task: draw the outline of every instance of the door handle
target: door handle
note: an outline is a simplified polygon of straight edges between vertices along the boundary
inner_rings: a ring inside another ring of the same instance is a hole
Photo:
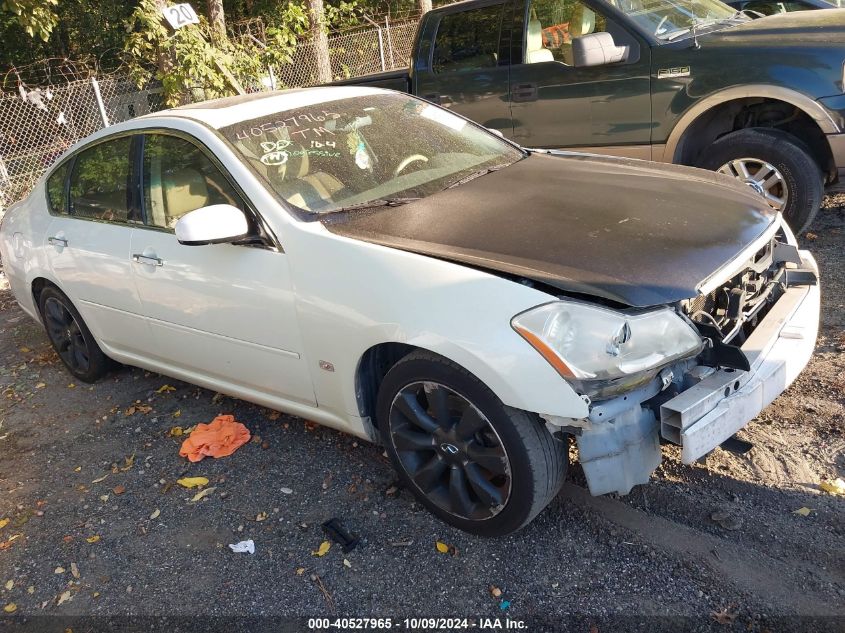
[[[161,266],[165,263],[163,260],[157,257],[140,254],[133,254],[131,259],[135,262],[147,265],[157,266]]]
[[[536,83],[520,83],[512,85],[511,90],[511,98],[513,102],[519,102],[536,101],[538,97],[538,88]]]
[[[50,236],[47,241],[50,245],[64,247],[68,247],[68,240],[60,237]]]

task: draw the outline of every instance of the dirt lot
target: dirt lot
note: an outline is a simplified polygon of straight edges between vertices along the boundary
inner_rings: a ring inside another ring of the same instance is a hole
[[[756,445],[745,457],[718,450],[703,465],[683,466],[675,448],[664,448],[664,463],[649,486],[640,486],[627,497],[589,498],[576,465],[562,494],[524,531],[505,539],[485,540],[451,529],[429,515],[406,492],[393,488],[394,476],[381,450],[339,433],[138,369],[122,369],[95,386],[74,384],[49,347],[44,331],[18,309],[6,288],[0,292],[0,519],[10,519],[0,530],[0,607],[14,605],[16,621],[53,630],[185,628],[238,630],[279,629],[285,616],[408,616],[486,618],[507,617],[524,622],[528,630],[619,631],[644,630],[795,631],[845,630],[845,498],[819,493],[819,481],[845,475],[845,197],[828,200],[805,243],[814,250],[822,268],[824,298],[821,334],[814,359],[799,381],[741,434]],[[233,413],[256,437],[230,457],[191,464],[177,455],[181,438],[168,436],[172,427],[207,422],[220,413]],[[325,538],[319,524],[331,517],[340,517],[363,541],[346,555],[335,545],[323,558],[311,555]],[[183,476],[207,476],[215,490],[199,501],[174,481]],[[255,555],[233,553],[226,545],[253,538]],[[114,620],[59,620],[55,616],[112,616]],[[436,551],[437,539],[456,548],[456,556]],[[225,616],[258,616],[248,623]],[[803,507],[812,509],[807,517],[793,512]]]

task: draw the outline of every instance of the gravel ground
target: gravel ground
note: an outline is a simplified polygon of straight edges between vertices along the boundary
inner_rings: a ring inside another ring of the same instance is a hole
[[[683,466],[675,447],[664,448],[664,462],[649,485],[637,487],[629,496],[589,497],[577,464],[560,496],[526,529],[505,539],[482,539],[454,530],[432,517],[406,492],[395,488],[393,473],[381,449],[310,423],[137,369],[123,368],[94,386],[74,384],[50,348],[42,329],[19,310],[6,288],[0,296],[0,525],[0,597],[0,605],[17,610],[0,625],[76,630],[177,628],[258,630],[263,623],[279,631],[287,616],[465,617],[482,626],[485,618],[509,618],[530,630],[617,631],[646,630],[793,631],[845,630],[845,499],[819,492],[819,481],[845,476],[845,250],[845,197],[830,198],[805,240],[821,265],[824,297],[820,337],[815,356],[800,379],[741,434],[756,446],[744,457],[717,450],[702,464]],[[228,458],[191,464],[177,455],[182,438],[169,436],[172,427],[211,421],[219,413],[232,413],[253,432],[253,441]],[[312,554],[324,539],[320,523],[335,516],[361,537],[361,544],[347,555],[335,544],[323,558]],[[199,501],[174,481],[183,476],[206,476],[215,490]],[[253,538],[255,555],[233,553],[226,545]],[[451,554],[436,551],[437,540],[454,547]],[[96,616],[115,619],[60,619],[55,616]],[[252,622],[214,618],[257,616]],[[812,509],[807,517],[793,513],[803,507]]]

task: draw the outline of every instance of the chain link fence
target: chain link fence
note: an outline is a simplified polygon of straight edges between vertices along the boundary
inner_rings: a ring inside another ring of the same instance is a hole
[[[117,73],[101,77],[94,77],[35,87],[19,87],[17,92],[0,92],[0,216],[9,205],[25,196],[43,172],[69,147],[82,138],[106,126],[162,109],[164,105],[160,88],[140,89],[125,76]],[[407,67],[417,23],[415,18],[394,23],[330,35],[329,43],[332,78],[342,78]],[[255,89],[285,88],[307,86],[319,83],[314,46],[309,42],[302,42],[297,46],[291,62],[268,70],[268,77],[255,82]],[[250,33],[257,29],[257,25],[250,25]],[[201,99],[201,89],[194,98]]]

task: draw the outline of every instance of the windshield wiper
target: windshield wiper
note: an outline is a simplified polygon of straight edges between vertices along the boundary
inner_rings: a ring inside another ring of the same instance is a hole
[[[357,203],[329,210],[331,213],[373,208],[400,206],[421,199],[418,197],[406,197],[404,198],[392,198],[376,199],[364,202]]]
[[[711,26],[717,23],[717,21],[712,19],[698,22],[688,27],[686,27],[672,31],[663,36],[662,39],[668,41],[672,41],[683,35],[690,33],[694,29],[698,29],[702,27]]]
[[[446,189],[450,189],[464,184],[484,175],[497,171],[503,168],[505,166],[494,166],[479,170],[461,178],[456,181],[451,183],[444,188]]]

